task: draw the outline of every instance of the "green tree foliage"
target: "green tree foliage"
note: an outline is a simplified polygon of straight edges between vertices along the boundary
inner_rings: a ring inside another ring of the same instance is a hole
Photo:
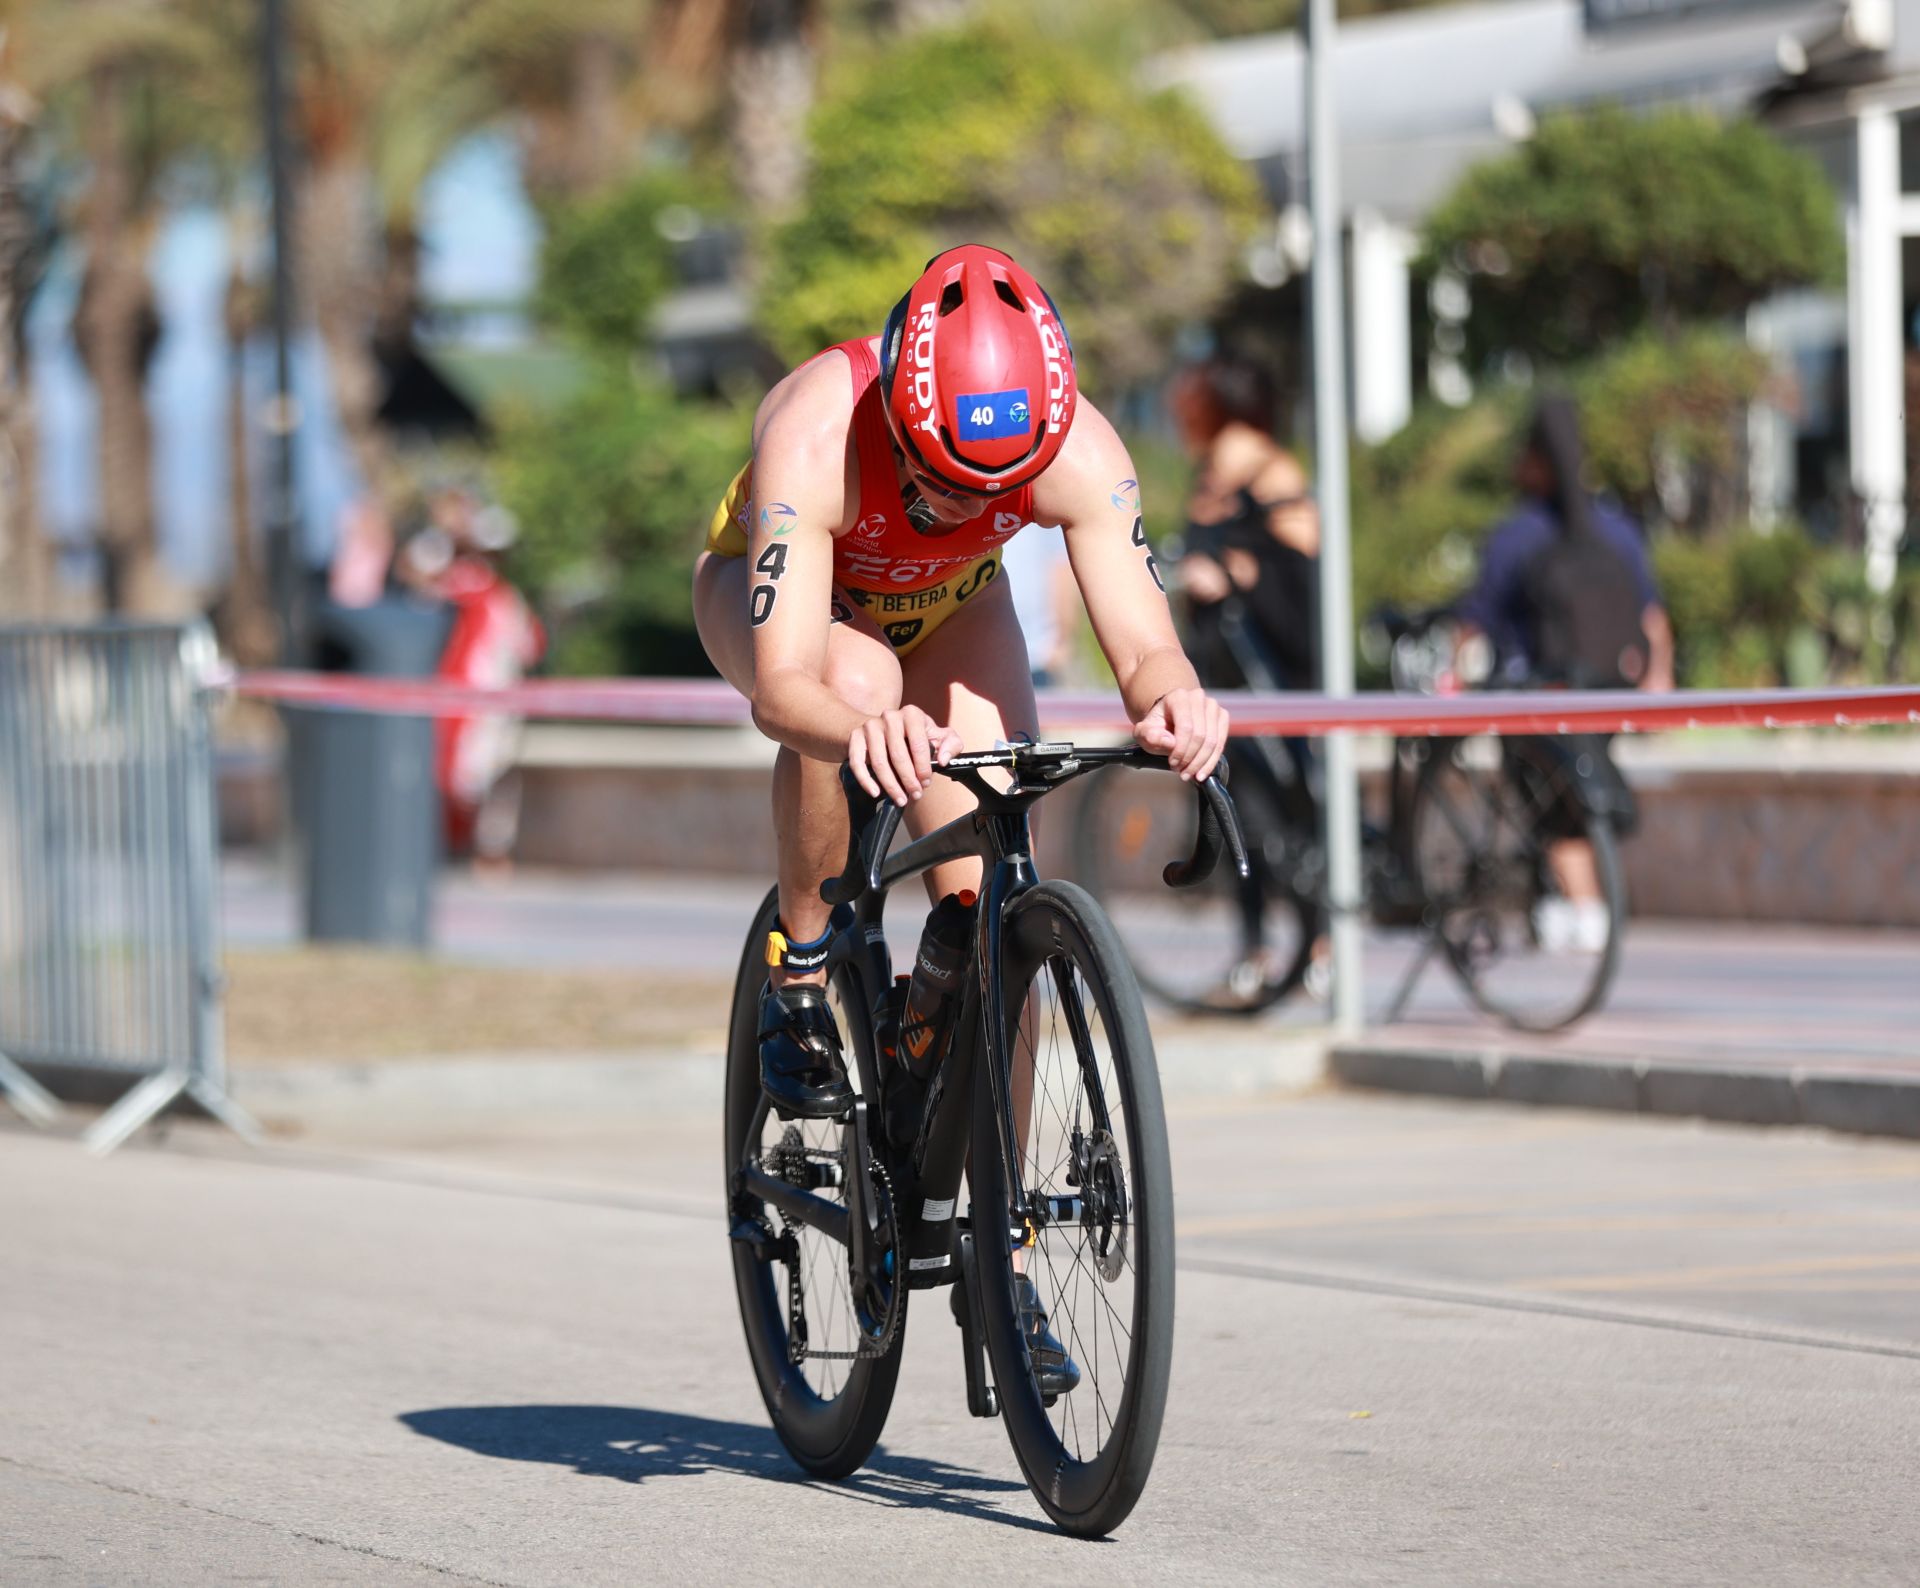
[[[709,671],[693,629],[688,574],[702,531],[727,483],[749,454],[750,410],[678,399],[661,380],[636,372],[652,337],[652,312],[677,282],[674,253],[675,209],[714,209],[712,189],[687,171],[650,170],[601,195],[550,208],[535,305],[542,318],[565,335],[587,366],[579,389],[555,409],[528,408],[506,420],[494,471],[502,497],[524,526],[514,570],[552,624],[554,668],[569,673],[703,673]]]
[[[962,240],[990,242],[1018,256],[1053,292],[1090,375],[1122,383],[1161,369],[1175,328],[1206,313],[1227,286],[1260,205],[1254,183],[1191,104],[1171,93],[1143,94],[1128,76],[1070,43],[990,18],[953,30],[932,30],[849,62],[826,90],[809,124],[815,158],[799,214],[770,238],[760,313],[774,346],[792,360],[862,332],[877,332],[894,300],[933,252]]]
[[[1584,439],[1593,476],[1649,526],[1666,524],[1701,531],[1725,528],[1744,512],[1738,437],[1749,404],[1761,394],[1769,372],[1766,359],[1733,332],[1697,328],[1672,339],[1649,333],[1636,337],[1583,369],[1577,380]]]
[[[1669,331],[1685,321],[1731,316],[1784,286],[1836,282],[1843,269],[1844,251],[1834,195],[1816,164],[1752,122],[1725,123],[1690,109],[1639,116],[1610,109],[1548,119],[1534,138],[1509,155],[1474,168],[1426,223],[1420,269],[1455,268],[1468,277],[1473,295],[1472,332],[1483,352],[1516,352],[1553,366],[1582,358],[1650,324]]]
[[[567,673],[708,673],[693,627],[688,580],[692,555],[726,484],[748,456],[750,412],[679,401],[662,384],[633,378],[624,367],[608,359],[575,398],[548,415],[525,414],[507,424],[495,466],[499,491],[524,528],[513,568],[554,623],[554,669]]]
[[[1417,611],[1445,603],[1471,581],[1480,538],[1512,503],[1511,471],[1513,440],[1525,412],[1516,397],[1485,399],[1460,412],[1429,404],[1401,432],[1376,448],[1356,448],[1351,469],[1355,611],[1363,617],[1382,605]]]
[[[1869,589],[1860,552],[1818,543],[1797,526],[1785,525],[1766,535],[1751,533],[1706,540],[1667,534],[1653,545],[1656,574],[1674,624],[1682,682],[1700,686],[1746,687],[1875,684],[1914,678],[1920,671],[1920,569],[1902,568],[1892,592],[1883,596]]]
[[[712,210],[711,195],[693,178],[680,170],[646,171],[606,195],[550,209],[535,303],[540,318],[583,345],[610,353],[633,352],[650,340],[652,314],[676,282],[674,246],[670,236],[676,211]]]

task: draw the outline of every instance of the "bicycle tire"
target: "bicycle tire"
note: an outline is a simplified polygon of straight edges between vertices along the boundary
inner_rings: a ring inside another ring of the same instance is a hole
[[[828,1480],[843,1478],[865,1464],[879,1440],[892,1403],[901,1364],[905,1320],[886,1355],[849,1362],[836,1392],[825,1396],[790,1357],[785,1285],[775,1278],[783,1263],[762,1260],[748,1243],[730,1239],[737,1299],[753,1371],[775,1433],[794,1460],[810,1474]],[[765,1204],[734,1198],[731,1180],[749,1148],[748,1136],[764,1118],[757,1041],[759,995],[767,979],[763,953],[767,934],[777,923],[777,889],[765,899],[743,949],[733,998],[726,1065],[724,1150],[730,1215],[765,1211]],[[865,1054],[872,1035],[863,1019],[843,1017],[844,1036],[858,1047],[849,1051],[849,1071],[858,1080],[855,1052]],[[865,1010],[851,972],[844,968],[834,973],[843,1013]],[[843,1247],[816,1237],[842,1257],[837,1294],[847,1294]]]
[[[1201,886],[1169,897],[1157,870],[1166,857],[1191,852],[1196,814],[1191,798],[1170,805],[1166,791],[1112,768],[1089,777],[1076,817],[1072,860],[1074,877],[1109,911],[1142,988],[1156,1000],[1180,1012],[1252,1017],[1297,991],[1306,976],[1323,919],[1319,906],[1290,884],[1293,869],[1282,850],[1299,840],[1250,780],[1233,785],[1253,866],[1265,868],[1268,940],[1279,942],[1278,972],[1247,987],[1231,988],[1232,975],[1244,951],[1236,918],[1238,882],[1224,864]]]
[[[1065,962],[1090,997],[1108,1039],[1108,1063],[1092,1060],[1104,1117],[1087,1089],[1088,1119],[1106,1118],[1107,1145],[1088,1149],[1103,1165],[1076,1181],[1087,1208],[1113,1213],[1101,1231],[1101,1212],[1084,1213],[1078,1227],[1054,1222],[1026,1244],[1051,1292],[1052,1325],[1087,1376],[1048,1409],[1038,1390],[1014,1312],[1010,1177],[1001,1155],[992,1091],[983,1070],[976,1084],[972,1164],[972,1228],[979,1269],[983,1333],[1012,1449],[1034,1494],[1057,1525],[1076,1536],[1103,1536],[1124,1521],[1145,1488],[1157,1447],[1168,1394],[1174,1312],[1172,1186],[1164,1110],[1148,1024],[1137,984],[1118,934],[1095,899],[1072,882],[1048,881],[1020,895],[1006,915],[1002,965],[1012,1037],[1016,1035],[1028,988],[1053,967]],[[1067,1273],[1091,1281],[1113,1351],[1102,1359],[1098,1332],[1089,1346],[1077,1313],[1069,1312],[1055,1233],[1077,1227],[1079,1244]],[[1065,1116],[1036,1073],[1024,1159],[1053,1158],[1046,1109],[1064,1131]],[[1098,1372],[1123,1357],[1125,1374],[1109,1406]],[[1083,1414],[1098,1432],[1104,1415],[1109,1429],[1088,1458],[1079,1430]],[[1056,1184],[1050,1172],[1028,1168],[1022,1183],[1044,1192]],[[1078,1038],[1070,1038],[1083,1085],[1088,1061]],[[1118,1274],[1103,1282],[1098,1271],[1118,1250]],[[1108,1299],[1107,1282],[1127,1307],[1122,1341],[1120,1308]],[[1126,1143],[1119,1177],[1111,1169],[1121,1133]],[[1112,1116],[1115,1103],[1125,1112],[1116,1131]],[[1082,1116],[1078,1098],[1073,1106],[1076,1132]]]
[[[1556,998],[1549,1009],[1528,1007],[1507,991],[1491,986],[1486,963],[1478,959],[1470,935],[1449,930],[1444,917],[1434,922],[1447,963],[1471,1001],[1481,1010],[1515,1029],[1544,1034],[1565,1029],[1603,1004],[1617,973],[1626,914],[1626,888],[1616,833],[1610,820],[1593,812],[1582,812],[1581,834],[1590,846],[1607,913],[1607,938],[1601,951],[1577,974],[1573,990]],[[1422,829],[1423,805],[1434,798],[1433,786],[1456,762],[1437,754],[1422,770],[1416,789],[1412,828],[1417,835]],[[1509,787],[1511,779],[1503,764],[1500,771],[1487,773],[1487,786]],[[1422,883],[1430,898],[1445,890],[1432,888],[1423,867]],[[1535,845],[1544,845],[1542,830],[1536,824],[1530,831]],[[1455,904],[1457,910],[1470,910],[1474,903],[1470,897]]]

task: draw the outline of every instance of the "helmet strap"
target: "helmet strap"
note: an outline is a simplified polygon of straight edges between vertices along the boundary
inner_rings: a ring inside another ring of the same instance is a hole
[[[936,533],[941,527],[933,508],[910,478],[903,482],[900,489],[903,512],[910,526],[921,535],[926,536]]]

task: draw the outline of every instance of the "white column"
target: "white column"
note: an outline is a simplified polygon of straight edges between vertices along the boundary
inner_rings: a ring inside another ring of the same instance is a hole
[[[1850,444],[1853,486],[1863,505],[1869,587],[1884,593],[1892,584],[1897,550],[1905,529],[1905,447],[1900,208],[1899,129],[1896,114],[1882,107],[1863,108],[1856,121],[1856,172],[1849,273]]]
[[[1412,402],[1411,302],[1409,265],[1416,246],[1412,233],[1370,210],[1358,209],[1352,219],[1354,429],[1361,440],[1373,444],[1399,431],[1410,417]]]

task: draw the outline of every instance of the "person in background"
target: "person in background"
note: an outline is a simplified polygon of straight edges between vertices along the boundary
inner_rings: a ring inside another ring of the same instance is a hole
[[[1064,544],[1064,536],[1057,527],[1029,524],[1002,546],[1003,576],[1008,580],[1015,614],[1026,643],[1030,673],[1036,689],[1072,682],[1076,669],[1075,646],[1083,607]]]
[[[545,651],[545,632],[518,590],[501,575],[497,560],[517,536],[513,516],[466,483],[441,483],[427,494],[427,525],[403,546],[394,574],[403,583],[452,607],[452,626],[437,676],[467,686],[496,687],[517,682]],[[441,718],[436,723],[435,776],[442,796],[448,854],[471,853],[478,868],[496,871],[506,868],[518,823],[518,784],[511,774],[520,728],[519,718],[492,714]]]
[[[1665,691],[1673,688],[1673,635],[1656,586],[1643,534],[1626,513],[1588,490],[1576,409],[1564,394],[1542,397],[1515,459],[1514,482],[1521,502],[1491,531],[1482,548],[1476,583],[1454,610],[1467,638],[1482,635],[1492,650],[1492,679],[1508,686],[1547,685]],[[1546,950],[1596,952],[1604,948],[1610,924],[1594,857],[1568,810],[1557,813],[1570,830],[1550,847],[1549,857],[1563,896],[1542,899],[1535,911],[1535,931]],[[1578,736],[1597,749],[1598,774],[1610,783],[1623,828],[1632,822],[1633,797],[1605,752],[1606,738]]]
[[[1266,368],[1250,359],[1217,353],[1183,372],[1174,382],[1169,404],[1196,471],[1188,500],[1178,580],[1186,601],[1196,664],[1208,688],[1312,689],[1318,679],[1316,564],[1321,526],[1303,469],[1275,436],[1276,384]],[[1283,760],[1271,742],[1232,740],[1227,754],[1237,776],[1264,789],[1273,807],[1311,821],[1312,758],[1305,740],[1282,740]],[[1266,941],[1266,879],[1259,867],[1238,889],[1243,951],[1218,996],[1229,1005],[1257,997],[1286,966]],[[1306,976],[1309,996],[1324,996],[1330,982],[1322,943]],[[1242,798],[1243,819],[1258,820],[1258,803]]]
[[[1217,353],[1179,375],[1171,392],[1171,408],[1197,473],[1187,503],[1187,525],[1179,573],[1192,618],[1202,675],[1211,687],[1314,688],[1317,672],[1314,567],[1319,548],[1319,518],[1301,465],[1274,436],[1275,384],[1265,367],[1244,358]],[[1221,631],[1238,609],[1250,622],[1271,678],[1253,680]]]

